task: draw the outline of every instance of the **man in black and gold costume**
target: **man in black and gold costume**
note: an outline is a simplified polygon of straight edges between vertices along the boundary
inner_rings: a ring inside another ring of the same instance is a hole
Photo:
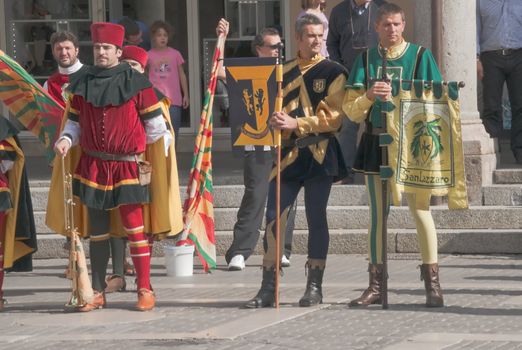
[[[297,59],[288,62],[284,65],[283,88],[283,111],[274,113],[270,121],[271,126],[282,131],[281,192],[281,232],[284,232],[289,211],[301,188],[305,187],[305,206],[309,229],[308,248],[308,279],[305,293],[299,302],[300,306],[311,306],[322,302],[322,283],[329,243],[329,234],[326,214],[327,202],[333,181],[346,175],[346,171],[338,143],[334,135],[341,125],[343,116],[341,108],[346,78],[346,72],[343,66],[328,60],[320,55],[324,29],[321,21],[313,15],[305,15],[296,21],[296,38],[299,50]],[[245,307],[252,308],[272,306],[275,300],[275,267],[277,256],[275,236],[276,198],[275,169],[271,177],[266,217],[267,224],[264,239],[263,278],[261,288],[255,297],[246,303]]]

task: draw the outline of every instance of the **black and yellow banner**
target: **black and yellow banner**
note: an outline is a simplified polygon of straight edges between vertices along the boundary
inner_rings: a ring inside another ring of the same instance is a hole
[[[241,146],[250,145],[261,146],[266,145],[271,146],[275,144],[273,134],[268,125],[268,121],[274,109],[275,98],[277,93],[276,74],[276,58],[234,58],[225,60],[224,64],[226,68],[227,84],[230,106],[230,122],[232,141],[232,146]]]
[[[392,102],[394,107],[389,108],[387,127],[388,132],[393,138],[394,142],[389,146],[389,162],[394,171],[394,181],[391,182],[394,204],[399,205],[401,198],[401,193],[416,193],[416,208],[428,208],[431,195],[440,196],[448,195],[448,204],[450,209],[462,209],[468,207],[465,176],[459,101],[458,96],[458,82],[451,82],[444,84],[440,82],[413,81],[409,89],[400,88],[396,84]]]

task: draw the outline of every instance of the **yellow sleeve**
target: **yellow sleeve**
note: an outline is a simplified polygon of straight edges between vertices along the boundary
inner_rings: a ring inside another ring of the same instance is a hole
[[[351,120],[356,123],[360,123],[364,121],[367,117],[369,110],[374,102],[366,97],[366,90],[362,89],[355,90],[353,89],[348,89],[344,95],[344,99],[342,103],[342,109],[346,116]]]
[[[298,136],[306,135],[312,133],[334,132],[338,130],[342,123],[342,119],[344,114],[342,110],[342,105],[344,94],[344,87],[346,82],[346,78],[344,74],[340,74],[329,86],[327,96],[319,104],[316,111],[316,115],[312,116],[297,118],[298,127],[295,131]]]

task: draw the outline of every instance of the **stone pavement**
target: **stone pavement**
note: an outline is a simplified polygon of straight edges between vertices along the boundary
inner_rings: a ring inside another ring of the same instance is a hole
[[[61,278],[66,260],[36,260],[33,273],[8,273],[5,284],[5,295],[9,302],[4,312],[0,314],[0,349],[115,349],[169,348],[190,349],[418,349],[522,349],[522,256],[443,256],[440,261],[442,286],[445,294],[446,308],[425,309],[423,286],[419,279],[418,255],[390,255],[390,310],[383,310],[378,306],[360,309],[349,309],[345,303],[358,295],[367,285],[366,259],[360,255],[331,255],[328,260],[324,286],[325,304],[311,308],[300,308],[297,303],[305,288],[304,256],[291,256],[292,266],[284,271],[281,287],[281,309],[241,310],[242,303],[255,295],[261,283],[260,256],[250,257],[246,270],[239,272],[227,272],[222,256],[218,259],[219,268],[211,274],[204,274],[198,264],[192,277],[168,277],[165,272],[163,258],[154,258],[152,279],[158,298],[158,306],[154,311],[142,313],[131,310],[136,298],[134,291],[108,295],[108,308],[85,314],[66,312],[63,306],[70,295],[69,281]]]

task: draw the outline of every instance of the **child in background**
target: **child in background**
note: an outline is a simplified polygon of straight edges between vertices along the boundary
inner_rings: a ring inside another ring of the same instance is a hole
[[[179,129],[181,125],[181,119],[182,109],[188,108],[189,104],[189,95],[187,78],[183,68],[184,60],[179,51],[168,46],[169,38],[172,32],[171,28],[165,21],[157,21],[152,24],[151,29],[152,48],[148,53],[148,69],[149,79],[154,86],[157,89],[170,99],[171,103],[169,110],[172,124],[175,131],[175,142],[177,143]]]

